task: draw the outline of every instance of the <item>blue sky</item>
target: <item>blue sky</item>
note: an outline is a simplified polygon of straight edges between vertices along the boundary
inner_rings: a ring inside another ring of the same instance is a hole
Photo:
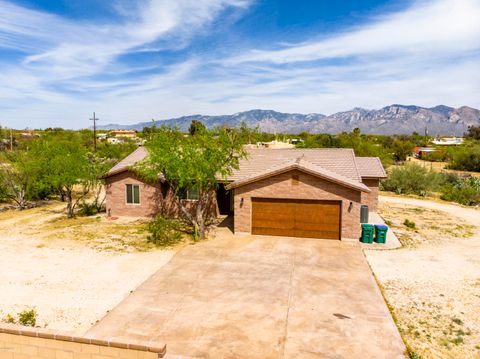
[[[192,114],[227,114],[257,108],[289,112],[330,114],[355,107],[378,108],[394,103],[434,106],[440,104],[480,108],[480,0],[410,0],[396,1],[362,0],[325,1],[321,0],[288,1],[258,0],[55,0],[0,0],[0,125],[18,128],[60,126],[68,128],[88,127],[91,114],[94,110],[104,123],[133,123]]]

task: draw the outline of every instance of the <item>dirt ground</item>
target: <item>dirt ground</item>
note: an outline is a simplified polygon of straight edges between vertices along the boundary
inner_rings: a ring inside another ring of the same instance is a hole
[[[152,274],[169,261],[176,251],[156,249],[146,242],[146,226],[143,222],[131,220],[108,221],[104,215],[67,219],[64,214],[64,203],[54,202],[46,206],[20,211],[9,211],[0,213],[0,262],[2,266],[0,273],[0,320],[5,318],[8,314],[15,316],[18,312],[28,309],[35,309],[37,313],[37,325],[46,328],[71,330],[82,334]]]
[[[480,358],[480,210],[434,201],[397,197],[380,196],[380,212],[405,246],[401,249],[386,251],[365,251],[368,260],[383,290],[385,296],[391,308],[403,337],[412,350],[424,358]]]

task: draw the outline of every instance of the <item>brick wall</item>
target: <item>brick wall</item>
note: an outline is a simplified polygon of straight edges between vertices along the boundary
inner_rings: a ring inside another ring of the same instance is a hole
[[[159,343],[154,343],[132,342],[128,343],[115,341],[114,338],[106,339],[94,337],[81,337],[69,335],[68,333],[49,330],[25,327],[11,324],[0,324],[0,359],[108,359],[118,358],[129,359],[153,359],[162,358],[166,352],[166,345]]]
[[[378,210],[378,206],[379,184],[379,179],[363,179],[362,182],[372,191],[369,193],[362,193],[362,204],[368,205],[370,213],[371,212],[375,212]]]
[[[148,184],[139,179],[135,174],[129,171],[127,171],[111,176],[106,179],[106,206],[107,214],[111,216],[149,217],[154,215],[159,212],[161,205],[162,197],[161,184],[155,185]],[[140,204],[126,204],[126,184],[140,185]]]
[[[146,183],[140,179],[133,172],[127,171],[111,176],[106,179],[106,207],[107,215],[119,217],[124,216],[129,217],[152,217],[159,213],[169,217],[176,217],[180,214],[180,210],[174,196],[174,192],[166,183],[154,185]],[[140,204],[126,204],[126,184],[140,185]],[[195,212],[197,202],[193,200],[182,200],[184,207],[194,215]],[[209,216],[216,217],[219,212],[215,197],[209,209]]]
[[[235,233],[251,233],[251,197],[278,198],[289,198],[323,200],[342,200],[342,238],[360,238],[360,216],[361,192],[347,188],[331,182],[326,181],[300,171],[291,171],[258,181],[235,189],[234,210],[234,223]],[[292,175],[298,175],[298,184],[292,185]],[[349,205],[352,201],[352,209],[349,211]],[[243,197],[243,206],[240,205]]]

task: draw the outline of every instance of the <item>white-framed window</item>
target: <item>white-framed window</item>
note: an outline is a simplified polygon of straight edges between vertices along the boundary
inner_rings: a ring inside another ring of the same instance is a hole
[[[140,204],[140,189],[139,185],[130,184],[126,184],[126,203],[129,204]]]
[[[189,189],[183,189],[179,191],[179,197],[180,199],[191,200],[198,200],[199,198],[199,194],[198,190],[191,188],[187,188]]]

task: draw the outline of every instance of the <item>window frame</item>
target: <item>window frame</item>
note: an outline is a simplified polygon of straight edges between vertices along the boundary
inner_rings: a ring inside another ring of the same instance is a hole
[[[194,201],[198,201],[200,198],[200,194],[198,190],[190,188],[186,188],[188,189],[183,189],[179,190],[178,194],[177,194],[180,200]],[[190,191],[195,191],[196,195],[195,198],[191,198]]]
[[[126,184],[125,187],[125,204],[128,205],[141,205],[140,185],[138,184]],[[128,189],[129,185],[131,188],[131,196],[132,202],[129,202],[128,199]],[[138,189],[138,203],[135,202],[135,193],[134,188],[137,187]]]

